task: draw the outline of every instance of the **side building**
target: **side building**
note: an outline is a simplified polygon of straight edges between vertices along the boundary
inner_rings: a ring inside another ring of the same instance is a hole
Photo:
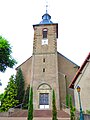
[[[69,87],[70,88],[74,91],[75,105],[78,111],[80,111],[79,96],[78,97],[77,87],[79,86],[81,88],[80,93],[81,103],[83,111],[86,112],[87,110],[90,111],[90,94],[89,96],[90,90],[90,51],[88,55],[81,66],[75,75],[70,84]]]
[[[72,79],[77,71],[79,66],[77,65],[57,51],[57,47],[58,29],[58,23],[53,23],[51,20],[51,16],[46,12],[42,17],[42,21],[38,24],[33,25],[34,30],[33,49],[33,53],[31,57],[24,62],[19,66],[15,69],[18,70],[20,67],[22,71],[24,76],[25,82],[25,87],[26,89],[29,84],[33,87],[33,100],[34,108],[35,110],[42,109],[52,109],[52,92],[53,88],[55,90],[56,98],[56,106],[58,110],[59,110],[63,107],[61,106],[66,104],[66,96],[69,94],[74,95],[73,92],[68,87]]]

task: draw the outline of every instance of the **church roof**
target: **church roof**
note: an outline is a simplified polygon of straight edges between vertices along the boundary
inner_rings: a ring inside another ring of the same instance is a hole
[[[75,89],[74,88],[74,84],[76,81],[78,77],[81,73],[81,72],[84,68],[88,61],[89,63],[90,61],[89,62],[90,56],[90,51],[89,53],[85,60],[81,66],[72,80],[69,86],[69,88]]]
[[[73,64],[76,65],[74,66],[79,68],[79,66],[71,60],[63,55],[61,53],[57,52],[60,56],[64,57],[65,59],[69,61]]]
[[[38,24],[52,24],[53,22],[51,20],[51,16],[46,12],[42,17],[42,21]]]
[[[46,12],[42,17],[42,21],[38,24],[34,24],[33,27],[35,26],[44,25],[57,24],[59,23],[54,23],[51,21],[51,17],[47,12],[46,10]]]

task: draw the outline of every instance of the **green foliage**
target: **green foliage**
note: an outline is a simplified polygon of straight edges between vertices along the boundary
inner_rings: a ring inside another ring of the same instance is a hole
[[[25,90],[25,95],[23,103],[23,107],[24,109],[28,109],[29,97],[30,86],[28,86],[26,92]]]
[[[24,78],[22,72],[23,71],[19,68],[16,75],[16,79],[15,82],[17,86],[17,94],[16,98],[19,102],[19,104],[23,103],[24,93],[25,93],[24,86],[25,88],[24,82]]]
[[[52,113],[53,117],[52,115],[52,120],[57,120],[57,113],[56,104],[55,95],[55,91],[53,89],[52,100]]]
[[[89,114],[90,114],[90,110],[86,110],[86,113]]]
[[[76,110],[72,103],[72,96],[70,96],[70,116],[71,120],[75,120],[75,110]]]
[[[1,94],[0,95],[0,101],[1,101],[3,97],[3,93]]]
[[[66,95],[66,106],[68,109],[69,105],[69,95]]]
[[[32,86],[29,93],[29,102],[28,106],[29,104],[28,109],[28,120],[33,120],[33,91]]]
[[[5,91],[1,100],[1,104],[0,111],[8,111],[9,109],[10,108],[11,108],[17,105],[18,101],[18,100],[15,99],[16,95],[17,95],[17,91],[16,87],[15,80],[14,76],[12,75],[9,80],[7,87],[6,86]]]
[[[16,60],[11,56],[12,50],[12,49],[8,41],[0,36],[0,71],[3,72],[5,71],[7,67],[14,68],[12,67],[16,64]]]

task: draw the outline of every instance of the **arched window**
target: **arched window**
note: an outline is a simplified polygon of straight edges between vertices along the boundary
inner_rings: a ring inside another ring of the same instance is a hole
[[[47,28],[44,28],[43,31],[43,39],[47,38],[47,30],[48,32]]]
[[[48,45],[48,41],[47,36],[48,29],[46,28],[44,28],[42,32],[43,37],[42,40],[42,45]]]

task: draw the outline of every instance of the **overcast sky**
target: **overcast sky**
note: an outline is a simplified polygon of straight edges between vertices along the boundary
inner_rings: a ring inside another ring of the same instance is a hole
[[[65,56],[75,63],[81,66],[81,65],[90,51],[90,0],[47,0],[48,2],[48,12],[51,16],[51,20],[55,23],[58,23],[59,30],[58,31],[58,39],[57,41],[58,51]],[[38,24],[42,19],[42,15],[44,14],[46,10],[45,5],[46,7],[46,1],[44,0],[0,0],[0,35],[7,39],[11,45],[12,46],[13,56],[18,62],[18,63],[14,68],[18,66],[32,55],[33,41],[33,29],[32,25],[34,24]],[[12,74],[16,74],[14,69],[6,69],[8,70],[4,73],[0,73],[0,78],[2,82],[2,88],[0,85],[0,93],[3,92],[3,91],[6,86],[9,79]]]

